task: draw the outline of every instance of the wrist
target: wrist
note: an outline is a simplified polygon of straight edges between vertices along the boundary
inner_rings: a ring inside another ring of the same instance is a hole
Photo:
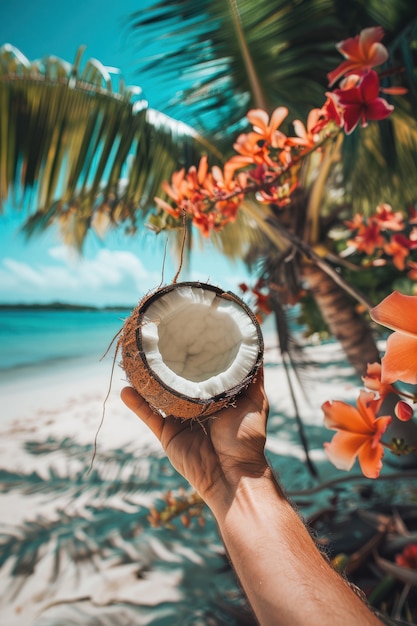
[[[224,475],[204,497],[207,504],[211,510],[220,525],[232,508],[239,516],[239,511],[247,512],[248,508],[257,507],[257,501],[261,507],[264,502],[268,502],[272,497],[274,501],[278,497],[278,501],[287,502],[287,500],[282,489],[276,480],[270,467],[265,461],[264,465],[245,473],[239,472],[228,472],[227,479]]]

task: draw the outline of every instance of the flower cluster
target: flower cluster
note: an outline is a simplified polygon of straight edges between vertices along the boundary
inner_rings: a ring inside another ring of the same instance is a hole
[[[352,220],[345,222],[352,234],[347,243],[348,247],[344,255],[355,252],[361,254],[361,265],[367,267],[371,266],[378,267],[391,263],[398,271],[407,273],[407,277],[413,281],[417,280],[417,257],[414,253],[417,249],[417,213],[414,206],[410,207],[408,219],[404,219],[404,214],[398,211],[394,212],[390,204],[380,204],[374,213],[367,218],[357,213]]]
[[[265,290],[266,285],[262,279],[259,279],[253,287],[249,286],[245,283],[240,283],[239,286],[240,291],[244,294],[250,294],[254,301],[250,304],[252,310],[254,310],[256,317],[261,324],[266,316],[267,317],[272,311],[270,294],[268,289]]]
[[[201,231],[204,236],[209,236],[210,232],[220,230],[228,223],[235,220],[238,208],[243,198],[243,191],[247,182],[246,175],[242,172],[234,176],[236,169],[231,163],[226,163],[223,169],[214,165],[209,172],[207,158],[203,155],[197,169],[194,165],[186,172],[184,168],[172,175],[171,184],[165,181],[163,185],[163,189],[174,204],[174,207],[161,198],[155,198],[156,204],[175,218],[180,218],[184,215],[192,219],[192,223]]]
[[[396,564],[402,567],[408,568],[410,569],[417,570],[417,543],[411,543],[406,546],[402,552],[396,555],[395,560]]]
[[[357,458],[364,475],[370,478],[378,478],[382,467],[382,459],[385,447],[397,454],[406,454],[416,451],[402,440],[381,441],[392,419],[391,415],[379,416],[384,399],[390,394],[395,394],[398,398],[394,411],[396,417],[402,421],[409,421],[414,415],[412,404],[417,402],[417,394],[395,387],[398,381],[415,386],[417,385],[417,296],[407,296],[395,291],[370,312],[372,319],[394,331],[387,339],[386,351],[381,363],[368,364],[367,374],[362,380],[369,391],[361,390],[356,408],[341,401],[325,402],[322,407],[325,417],[324,421],[326,426],[337,431],[331,442],[325,444],[326,453],[333,464],[340,469],[350,470]]]
[[[164,506],[159,511],[154,507],[150,507],[150,513],[147,518],[152,527],[170,526],[174,519],[179,518],[182,524],[186,527],[190,526],[193,519],[196,519],[198,524],[202,526],[205,522],[203,514],[204,502],[198,494],[193,491],[188,493],[181,488],[175,496],[172,491],[168,491],[163,495]]]
[[[193,166],[174,173],[170,184],[165,182],[163,188],[170,202],[159,198],[154,199],[158,206],[176,219],[186,215],[205,237],[235,220],[238,208],[247,194],[253,193],[258,201],[282,208],[289,204],[291,195],[297,185],[296,164],[311,152],[320,149],[323,143],[342,129],[349,135],[359,124],[366,126],[369,120],[383,120],[391,114],[393,108],[379,93],[404,94],[403,88],[381,89],[379,76],[373,68],[388,60],[388,52],[381,42],[383,31],[380,27],[364,29],[357,37],[350,38],[337,45],[345,59],[329,76],[329,88],[338,82],[338,87],[326,93],[326,100],[322,107],[311,110],[305,124],[300,120],[293,121],[294,136],[286,136],[281,127],[288,115],[288,109],[282,106],[275,109],[270,117],[263,109],[253,109],[248,112],[247,118],[253,129],[239,136],[233,146],[236,153],[222,168],[214,166],[209,170],[206,157],[202,158],[198,167]]]

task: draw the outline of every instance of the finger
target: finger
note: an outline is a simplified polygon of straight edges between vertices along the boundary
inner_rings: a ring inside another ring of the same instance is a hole
[[[164,422],[164,418],[153,410],[145,400],[131,387],[124,387],[121,392],[121,398],[128,408],[134,412],[150,429],[160,440],[161,438]]]

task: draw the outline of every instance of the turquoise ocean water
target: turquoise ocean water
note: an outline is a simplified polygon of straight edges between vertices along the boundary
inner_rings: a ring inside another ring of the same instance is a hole
[[[94,310],[82,309],[70,310],[17,307],[0,310],[0,379],[14,374],[19,375],[25,371],[64,367],[88,357],[98,361],[103,355],[117,332],[121,329],[124,320],[131,312],[125,309],[115,310],[102,309]]]

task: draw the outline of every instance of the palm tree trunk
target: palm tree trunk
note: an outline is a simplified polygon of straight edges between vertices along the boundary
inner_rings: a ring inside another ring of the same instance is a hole
[[[320,311],[323,318],[331,333],[341,345],[349,361],[360,377],[365,374],[368,363],[379,361],[380,357],[371,328],[364,317],[356,310],[356,304],[339,285],[334,282],[323,270],[311,263],[305,263],[302,269],[304,277]]]

